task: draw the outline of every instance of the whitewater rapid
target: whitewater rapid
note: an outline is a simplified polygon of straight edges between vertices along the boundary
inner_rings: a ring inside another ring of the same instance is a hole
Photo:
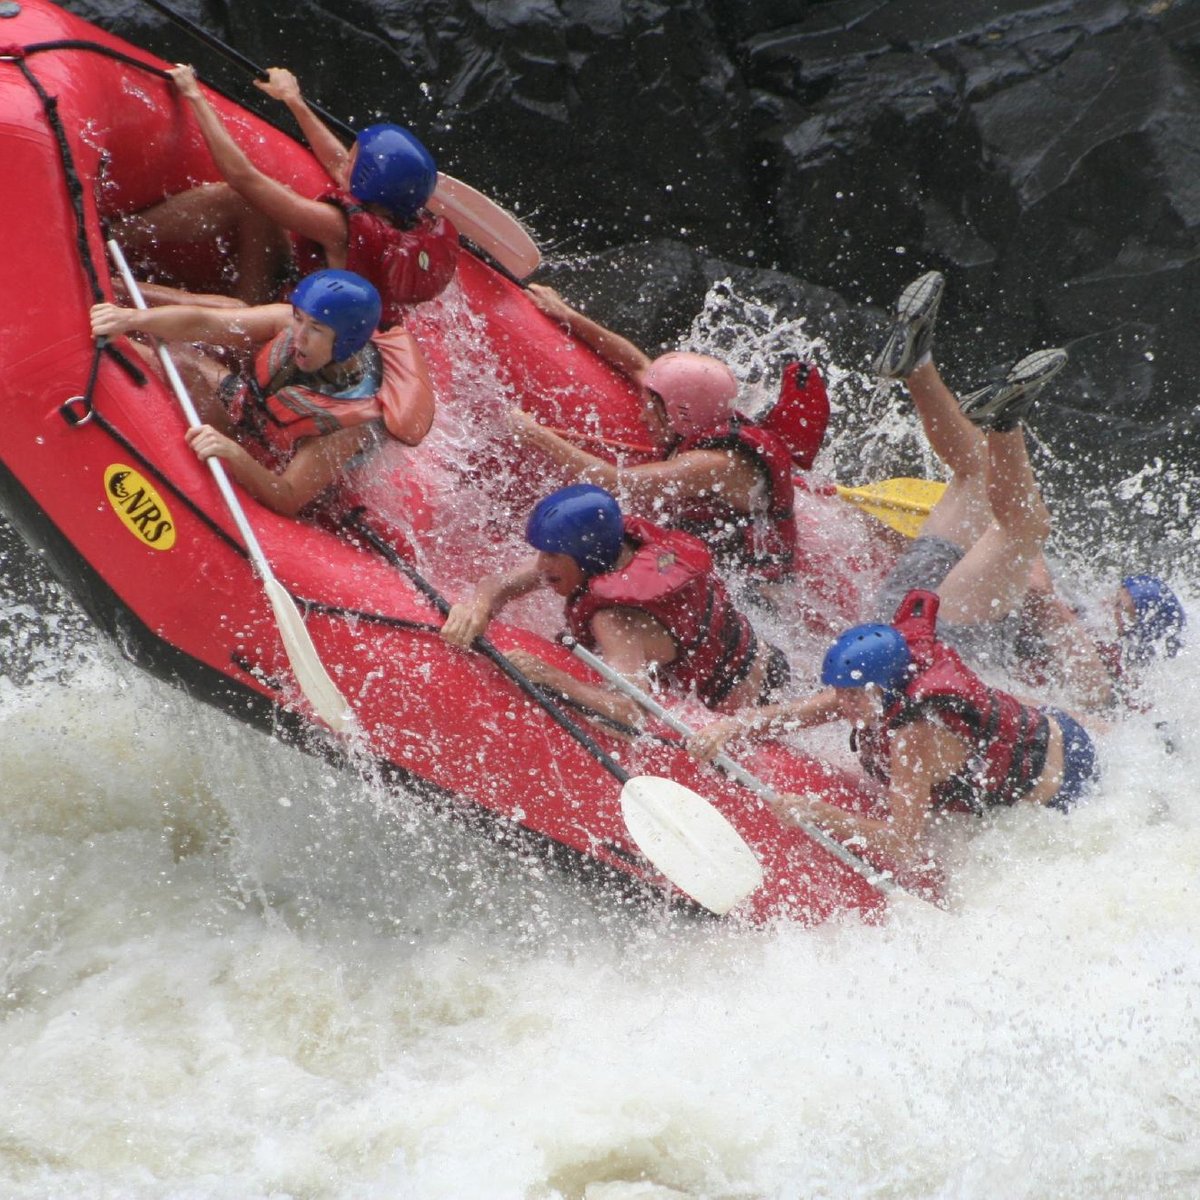
[[[33,597],[0,591],[0,1065],[0,1197],[8,1200],[797,1200],[801,1198],[1200,1197],[1200,771],[1193,729],[1200,653],[1196,638],[1149,681],[1153,712],[1128,716],[1100,739],[1108,773],[1096,797],[1069,817],[1018,807],[983,821],[954,817],[939,833],[951,880],[945,911],[902,899],[883,921],[754,929],[637,906],[428,811],[410,797],[252,731],[131,667],[47,584]],[[913,421],[868,395],[859,414],[836,410],[832,473],[894,459]],[[1116,490],[1161,530],[1169,526],[1153,470]],[[794,336],[765,320],[765,335],[733,349],[744,378]],[[1195,533],[1178,520],[1153,549],[1179,563]],[[1192,613],[1200,612],[1199,577],[1189,562],[1180,583]]]
[[[416,803],[249,730],[130,667],[107,645],[76,632],[72,648],[0,693],[0,1196],[31,1198],[492,1200],[801,1197],[1173,1197],[1200,1194],[1200,949],[1196,939],[1200,822],[1196,742],[1185,736],[1169,754],[1149,717],[1133,717],[1103,740],[1108,772],[1099,796],[1072,816],[1019,809],[946,831],[954,875],[948,912],[904,901],[884,923],[746,929],[630,906],[421,809]],[[1196,697],[1192,647],[1154,681],[1159,712],[1186,730]]]

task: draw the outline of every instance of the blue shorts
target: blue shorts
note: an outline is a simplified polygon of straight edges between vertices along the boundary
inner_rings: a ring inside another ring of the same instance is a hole
[[[1067,812],[1085,796],[1093,783],[1099,779],[1099,766],[1094,742],[1088,733],[1073,717],[1059,709],[1051,707],[1044,707],[1040,710],[1057,723],[1063,735],[1063,776],[1059,791],[1046,805]]]

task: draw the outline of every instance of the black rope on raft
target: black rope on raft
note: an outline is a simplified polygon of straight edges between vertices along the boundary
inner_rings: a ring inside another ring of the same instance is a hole
[[[92,49],[163,75],[162,71],[115,51],[110,51],[93,43],[53,42],[32,45],[13,55],[12,59],[41,102],[50,129],[55,139],[66,188],[75,222],[77,254],[85,273],[94,304],[106,299],[88,238],[84,191],[58,107],[58,97],[50,95],[25,60],[30,54],[67,48],[83,48]],[[80,424],[93,409],[93,395],[102,354],[108,354],[139,387],[146,385],[147,377],[140,367],[106,340],[97,342],[84,391],[81,397],[73,398],[73,404],[82,406],[83,416],[67,416],[73,423]]]
[[[23,59],[17,59],[17,66],[40,99],[49,125],[56,140],[65,178],[66,185],[76,223],[76,242],[80,258],[85,270],[92,294],[93,303],[98,303],[105,298],[87,236],[83,189],[74,163],[74,159],[58,109],[58,98],[49,94]]]
[[[51,51],[72,50],[84,50],[97,53],[123,63],[143,69],[164,79],[168,77],[167,71],[118,50],[90,40],[82,39],[61,39],[40,43],[34,43],[23,48],[23,56],[28,57],[35,54]]]
[[[27,46],[21,51],[24,55],[57,50],[83,50],[97,53],[148,72],[162,79],[169,79],[168,71],[101,44],[81,39],[64,39]],[[250,71],[258,78],[266,78],[266,72],[236,51],[208,34],[192,22],[165,6],[148,0],[152,7],[191,33],[220,54]],[[468,251],[510,282],[523,289],[528,286],[526,280],[518,276],[485,249],[461,233],[458,240]],[[314,103],[309,102],[309,107],[336,135],[350,142],[355,140],[355,130],[346,122]],[[295,140],[295,134],[275,119],[262,113],[255,113],[278,131]],[[234,103],[239,103],[229,93],[206,80],[206,86]]]

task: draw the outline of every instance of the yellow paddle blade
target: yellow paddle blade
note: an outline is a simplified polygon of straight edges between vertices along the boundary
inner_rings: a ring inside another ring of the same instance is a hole
[[[944,482],[917,478],[898,477],[854,488],[838,485],[836,490],[839,497],[859,507],[887,525],[908,537],[915,537],[934,506],[940,498],[946,487]]]

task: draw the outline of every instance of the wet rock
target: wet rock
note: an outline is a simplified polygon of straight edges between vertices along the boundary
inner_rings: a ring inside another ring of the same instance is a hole
[[[1037,344],[1067,344],[1076,362],[1046,400],[1048,436],[1103,443],[1119,430],[1119,454],[1138,455],[1171,437],[1184,450],[1200,359],[1190,300],[1200,242],[1200,9],[1184,0],[511,0],[346,0],[334,13],[305,1],[284,10],[180,0],[181,7],[258,62],[291,65],[313,96],[355,125],[384,116],[405,119],[436,148],[443,166],[528,217],[549,255],[589,281],[603,269],[614,318],[658,345],[687,327],[714,263],[798,297],[811,287],[844,305],[838,330],[870,331],[908,277],[935,266],[950,277],[939,347],[964,383]],[[139,4],[123,0],[101,11],[104,22],[172,59],[186,55],[245,95],[249,83]]]

